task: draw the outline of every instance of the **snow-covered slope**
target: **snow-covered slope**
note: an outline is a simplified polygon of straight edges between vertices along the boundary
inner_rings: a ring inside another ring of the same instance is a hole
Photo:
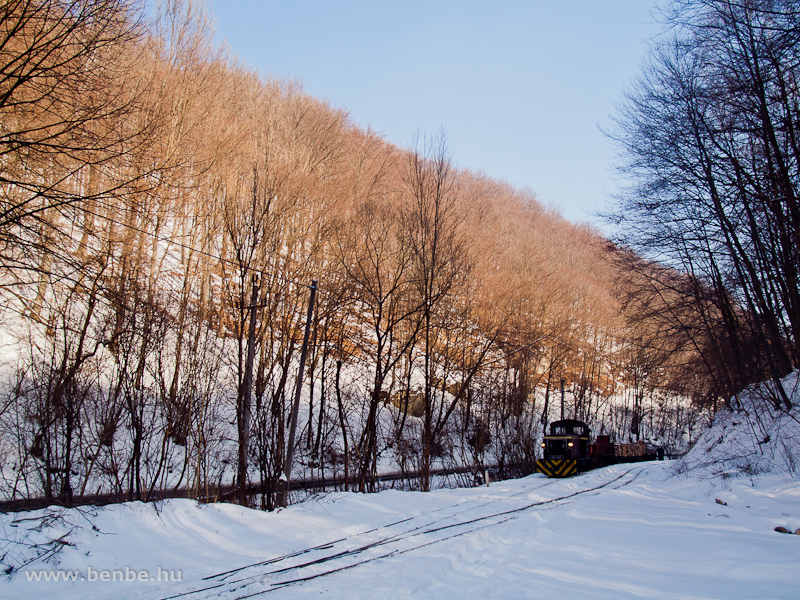
[[[711,428],[705,432],[688,454],[675,465],[679,473],[688,471],[697,476],[719,476],[723,478],[773,473],[793,478],[800,475],[800,372],[794,372],[782,380],[783,388],[793,405],[792,410],[776,409],[773,400],[776,396],[771,385],[755,385],[730,400],[731,408],[725,407],[716,414]]]

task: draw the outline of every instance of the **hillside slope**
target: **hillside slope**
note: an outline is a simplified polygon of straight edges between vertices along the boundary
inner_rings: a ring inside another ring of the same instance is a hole
[[[783,387],[793,404],[792,410],[776,409],[774,389],[768,384],[754,385],[732,399],[729,406],[722,408],[715,416],[713,424],[698,441],[689,453],[676,463],[675,468],[678,473],[689,473],[726,478],[741,476],[755,476],[767,473],[775,474],[794,479],[800,474],[800,372],[796,371],[782,380]]]

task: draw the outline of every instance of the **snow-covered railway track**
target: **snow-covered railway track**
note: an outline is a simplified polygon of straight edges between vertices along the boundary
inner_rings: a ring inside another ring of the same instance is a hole
[[[641,468],[633,467],[597,485],[557,496],[527,503],[520,506],[467,519],[458,519],[467,506],[473,504],[477,499],[449,505],[366,530],[357,534],[259,562],[218,573],[204,578],[205,585],[165,597],[159,600],[193,599],[220,597],[241,600],[277,591],[286,587],[327,576],[376,561],[397,556],[487,528],[503,524],[520,517],[524,512],[535,508],[568,503],[577,496],[596,493],[609,489],[618,489],[632,482],[638,475]],[[370,533],[387,532],[404,525],[402,531],[369,539]],[[552,480],[534,490],[526,490],[515,495],[538,492],[556,482]],[[494,503],[485,502],[469,507],[472,512]],[[314,569],[327,563],[335,563],[332,569]],[[292,559],[306,557],[311,559],[293,563]],[[286,578],[280,577],[293,572],[294,577]],[[357,560],[346,561],[349,557]],[[260,585],[263,589],[253,589]]]
[[[349,543],[351,547],[347,550],[329,555],[312,562],[325,562],[341,556],[356,554],[377,546],[391,542],[400,537],[406,537],[424,528],[459,515],[468,507],[472,510],[479,509],[493,503],[482,498],[475,498],[422,512],[402,519],[387,523],[337,539],[258,562],[245,565],[204,577],[201,581],[211,582],[204,587],[161,598],[158,600],[173,600],[219,589],[225,586],[243,582],[265,574],[262,569],[253,575],[236,579],[230,579],[244,572],[286,562],[291,559],[341,547],[345,543]],[[428,521],[420,525],[399,532],[395,535],[366,543],[362,546],[353,548],[353,544],[375,532],[387,530],[422,519]],[[302,564],[270,572],[272,573],[296,569],[306,565]],[[536,490],[538,491],[557,482],[550,479]],[[512,497],[530,493],[529,489],[507,496]],[[449,510],[453,514],[440,514]]]

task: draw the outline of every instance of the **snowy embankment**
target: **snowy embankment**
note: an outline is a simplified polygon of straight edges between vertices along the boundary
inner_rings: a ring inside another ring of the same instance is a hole
[[[791,477],[800,476],[800,372],[795,371],[783,380],[783,388],[793,404],[792,411],[775,408],[775,402],[780,402],[771,385],[758,385],[746,390],[730,401],[731,408],[720,410],[716,415],[712,427],[700,438],[691,451],[675,466],[678,472],[686,471],[698,477],[721,477],[754,476],[766,473],[785,474]]]
[[[294,598],[312,596],[331,598],[584,598],[742,599],[799,597],[800,536],[778,533],[774,529],[800,530],[800,483],[783,458],[782,430],[771,429],[770,442],[747,444],[745,433],[733,433],[734,441],[716,443],[720,431],[746,431],[723,414],[684,461],[610,466],[566,480],[550,480],[538,475],[479,488],[435,491],[430,493],[387,491],[378,494],[330,493],[271,514],[223,504],[199,505],[186,499],[149,505],[134,503],[89,510],[57,509],[0,516],[3,566],[17,569],[0,583],[0,597],[17,598],[203,598]],[[769,458],[747,463],[734,461],[743,446]],[[795,425],[778,423],[792,437]],[[774,453],[764,444],[776,444]]]

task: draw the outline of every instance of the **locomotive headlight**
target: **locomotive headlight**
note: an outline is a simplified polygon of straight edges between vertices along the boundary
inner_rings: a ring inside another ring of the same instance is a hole
[[[573,446],[573,442],[568,442],[568,447],[572,448]]]
[[[545,448],[546,446],[545,442],[542,442],[541,445],[542,448]]]

